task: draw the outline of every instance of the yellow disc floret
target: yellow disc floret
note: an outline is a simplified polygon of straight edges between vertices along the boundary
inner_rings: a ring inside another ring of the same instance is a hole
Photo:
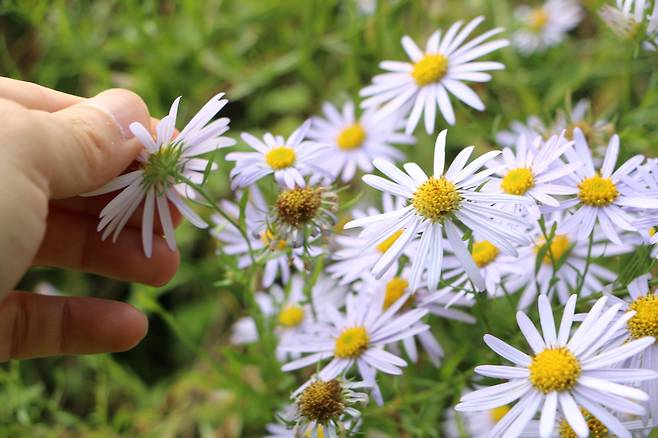
[[[437,82],[444,77],[448,69],[449,62],[447,57],[441,54],[428,54],[419,61],[415,63],[411,74],[417,85],[422,86]]]
[[[282,326],[289,327],[296,327],[300,325],[304,319],[305,313],[303,308],[299,306],[295,305],[289,305],[284,307],[281,311],[278,316],[278,321]]]
[[[300,414],[310,420],[323,425],[332,419],[336,419],[342,415],[345,409],[345,402],[342,385],[338,380],[334,379],[325,382],[320,380],[315,381],[309,384],[300,395],[297,402],[297,406]]]
[[[508,405],[504,405],[493,409],[489,411],[489,415],[491,420],[493,423],[497,423],[510,411],[510,407]]]
[[[531,12],[528,22],[528,26],[532,31],[537,32],[541,31],[544,27],[548,21],[549,17],[548,13],[542,8],[537,8]]]
[[[360,148],[366,137],[366,132],[360,124],[356,123],[345,128],[341,131],[336,140],[337,145],[340,149],[345,150],[351,150],[355,149]]]
[[[388,281],[386,288],[386,292],[384,301],[383,306],[384,309],[388,309],[392,305],[401,297],[405,294],[408,286],[408,282],[406,279],[399,277],[395,277]]]
[[[658,338],[658,295],[650,294],[633,301],[628,309],[637,312],[627,323],[628,329],[632,337],[636,339],[646,336],[652,336]]]
[[[316,215],[322,204],[322,189],[306,187],[307,188],[298,188],[281,191],[277,198],[275,207],[277,214],[281,221],[294,227],[300,227],[311,221]]]
[[[536,389],[544,393],[548,393],[554,391],[564,391],[572,389],[576,383],[581,371],[581,367],[580,363],[570,350],[564,347],[547,349],[533,357],[532,362],[528,368],[530,372],[530,382]]]
[[[265,155],[265,161],[271,168],[275,170],[279,170],[287,168],[291,166],[295,163],[296,159],[296,155],[295,150],[287,146],[280,146],[270,149]]]
[[[472,250],[471,254],[474,261],[479,268],[483,268],[485,267],[496,259],[500,252],[500,250],[490,242],[486,240],[473,243]]]
[[[578,187],[579,191],[579,198],[583,204],[598,207],[603,207],[612,204],[619,194],[616,186],[610,178],[604,178],[599,175],[595,175],[585,179],[579,183]]]
[[[501,179],[501,188],[506,194],[523,195],[534,185],[534,176],[532,172],[529,168],[515,168],[517,169],[512,169]]]
[[[352,358],[360,356],[362,352],[366,350],[370,340],[365,327],[361,326],[355,326],[344,330],[338,337],[335,342],[335,356],[341,358]]]
[[[587,424],[590,434],[590,438],[612,438],[614,437],[604,425],[586,409],[581,407],[580,410]],[[578,438],[578,435],[573,430],[565,419],[560,422],[559,433],[560,438]]]
[[[404,230],[400,229],[384,240],[376,246],[376,249],[381,253],[383,253],[387,251],[395,242],[402,234]]]
[[[561,259],[564,255],[570,248],[570,241],[567,235],[557,234],[552,238],[550,245],[545,254],[543,258],[543,262],[548,265],[552,265],[554,261],[556,262]],[[539,252],[546,243],[542,238],[537,244],[535,248],[535,252]]]
[[[261,233],[261,239],[264,244],[268,247],[272,249],[283,250],[286,248],[286,241],[281,239],[275,239],[273,234],[270,230],[266,230]]]
[[[434,222],[441,220],[457,209],[462,199],[455,185],[444,177],[437,178],[431,177],[417,189],[413,196],[412,204],[416,211],[426,218]]]

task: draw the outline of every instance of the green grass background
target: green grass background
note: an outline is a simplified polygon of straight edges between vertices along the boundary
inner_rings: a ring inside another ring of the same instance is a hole
[[[238,132],[270,130],[287,134],[306,118],[319,112],[322,101],[344,102],[370,81],[381,59],[406,59],[398,41],[407,33],[422,45],[434,29],[483,14],[488,18],[478,31],[495,26],[514,27],[511,10],[517,2],[506,0],[381,0],[372,16],[361,14],[355,1],[319,0],[285,0],[125,1],[0,0],[0,74],[88,97],[108,87],[128,87],[143,96],[154,116],[163,116],[174,97],[184,96],[178,123],[185,121],[214,93],[224,90],[231,101],[225,113],[232,119],[230,134],[237,138]],[[70,272],[35,267],[19,285],[27,291],[45,279],[67,294],[96,296],[130,301],[149,315],[150,334],[135,350],[120,354],[33,360],[0,365],[0,436],[126,437],[217,437],[258,436],[302,378],[280,372],[268,343],[240,349],[228,345],[230,323],[245,312],[245,298],[239,285],[243,281],[232,260],[214,257],[214,243],[207,233],[184,224],[177,233],[183,261],[177,277],[167,287],[153,288]],[[584,1],[588,15],[564,44],[543,54],[522,58],[510,47],[492,55],[507,65],[507,70],[494,73],[493,82],[475,87],[488,107],[482,114],[457,104],[457,125],[448,132],[451,149],[475,143],[481,152],[492,146],[496,132],[513,120],[535,114],[550,122],[557,110],[585,96],[593,100],[593,117],[610,119],[621,135],[623,155],[658,152],[658,54],[639,51],[637,42],[620,40],[606,28],[595,12],[604,1]],[[409,367],[404,376],[382,378],[387,405],[366,408],[364,428],[372,436],[440,436],[443,411],[457,400],[474,364],[497,360],[483,345],[484,322],[472,327],[439,321],[432,326],[448,355],[442,367],[434,370],[427,361]],[[488,329],[502,338],[517,337],[511,310],[505,302],[487,303]],[[419,145],[408,149],[409,157],[426,167],[431,157],[433,140],[419,129]],[[227,165],[211,178],[211,191],[219,198],[228,196]]]

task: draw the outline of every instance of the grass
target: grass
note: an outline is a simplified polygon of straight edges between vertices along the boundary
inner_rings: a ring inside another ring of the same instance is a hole
[[[54,0],[0,0],[0,69],[5,75],[88,97],[108,87],[128,87],[142,96],[155,116],[163,116],[173,98],[183,95],[182,119],[186,120],[211,94],[227,91],[233,136],[244,130],[289,133],[307,117],[318,112],[323,101],[344,102],[370,81],[380,60],[405,58],[399,40],[405,33],[422,42],[434,29],[484,13],[487,27],[513,27],[511,11],[515,3],[508,0],[381,1],[374,16],[361,15],[355,1],[321,0],[238,0],[176,1],[100,0],[93,2]],[[141,345],[128,353],[82,357],[66,357],[9,363],[0,367],[0,436],[169,437],[258,436],[300,381],[281,372],[266,343],[237,349],[227,343],[231,323],[245,311],[245,298],[239,286],[243,280],[231,259],[214,257],[214,244],[207,234],[184,224],[177,235],[184,261],[177,276],[169,285],[158,289],[76,273],[37,268],[27,274],[19,286],[30,291],[38,281],[49,281],[65,293],[127,300],[149,314],[151,332]],[[477,88],[488,108],[481,114],[457,105],[457,126],[450,130],[450,146],[477,144],[481,151],[493,145],[495,133],[513,121],[535,113],[547,121],[559,110],[584,97],[592,99],[594,116],[612,121],[621,135],[624,157],[640,152],[655,156],[658,147],[658,57],[637,50],[631,42],[621,41],[606,28],[595,12],[604,1],[586,2],[587,17],[566,43],[546,53],[523,58],[508,48],[496,55],[508,66],[489,84]],[[475,363],[494,359],[481,343],[482,323],[474,329],[439,321],[433,328],[448,354],[443,367],[411,366],[403,377],[383,379],[386,405],[366,409],[364,429],[380,431],[387,436],[440,436],[443,411],[456,401]],[[424,166],[430,161],[432,138],[419,132],[419,143],[408,155]],[[218,198],[229,196],[226,165],[211,180],[211,190]],[[489,317],[491,331],[502,337],[515,334],[513,322]],[[487,315],[510,312],[505,301],[488,304]]]

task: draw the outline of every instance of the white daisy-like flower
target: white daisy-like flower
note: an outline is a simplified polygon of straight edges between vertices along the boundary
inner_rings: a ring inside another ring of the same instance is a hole
[[[372,269],[375,278],[380,278],[400,256],[407,245],[420,233],[417,255],[413,261],[409,281],[412,292],[420,286],[422,274],[427,271],[427,283],[430,290],[435,290],[441,276],[443,252],[442,239],[444,231],[454,253],[460,260],[469,276],[479,290],[483,290],[485,285],[481,275],[460,235],[458,224],[462,224],[493,243],[505,254],[516,255],[515,245],[527,244],[528,239],[521,230],[528,226],[527,221],[492,205],[499,203],[526,203],[528,199],[514,195],[488,193],[476,191],[498,168],[477,171],[500,152],[491,151],[466,164],[474,148],[470,146],[461,151],[446,171],[444,172],[446,129],[438,135],[435,146],[433,172],[429,178],[416,163],[404,164],[405,173],[386,160],[375,159],[373,165],[393,181],[374,175],[363,176],[364,182],[381,191],[408,199],[408,205],[395,211],[353,220],[346,224],[345,228],[363,227],[362,235],[368,235],[372,244],[399,230],[404,230],[398,239],[379,259]]]
[[[405,130],[408,135],[413,132],[423,112],[426,131],[430,134],[434,132],[437,105],[446,122],[452,125],[455,123],[455,116],[449,93],[453,95],[470,107],[482,112],[485,107],[479,96],[462,81],[487,82],[492,78],[486,71],[503,69],[504,65],[498,62],[481,62],[473,60],[508,45],[508,41],[504,39],[486,41],[503,31],[502,27],[488,31],[464,44],[465,40],[485,18],[477,17],[462,27],[463,21],[455,22],[442,37],[440,31],[433,33],[428,40],[424,53],[409,36],[402,37],[402,45],[412,62],[384,61],[379,66],[389,72],[373,77],[373,84],[361,90],[360,95],[367,98],[361,103],[363,108],[372,108],[382,106],[378,113],[380,119],[389,116],[394,113],[405,114],[410,110]]]
[[[353,179],[357,169],[366,172],[373,171],[372,160],[377,157],[385,158],[395,162],[405,157],[393,144],[415,144],[415,137],[398,132],[401,126],[393,120],[383,121],[377,121],[374,116],[376,111],[372,109],[364,112],[357,121],[355,114],[354,103],[350,101],[344,104],[341,113],[333,104],[326,103],[322,106],[325,118],[315,117],[308,135],[310,139],[322,144],[327,144],[331,146],[326,148],[322,157],[323,166],[331,175],[333,179],[340,178],[344,183]]]
[[[553,436],[558,409],[579,438],[589,437],[588,425],[579,407],[585,408],[619,438],[631,436],[620,421],[605,408],[624,414],[643,415],[646,409],[639,402],[645,402],[650,397],[642,390],[622,383],[650,380],[658,377],[656,371],[641,369],[613,368],[614,365],[643,351],[656,342],[654,337],[643,337],[618,346],[609,347],[609,343],[618,331],[635,313],[630,312],[615,320],[620,307],[619,303],[604,312],[607,298],[603,297],[596,302],[576,331],[571,335],[577,296],[572,295],[565,306],[559,329],[555,326],[553,312],[547,297],[540,295],[538,308],[543,337],[524,313],[517,313],[517,323],[533,352],[531,357],[494,336],[485,335],[484,341],[492,350],[515,365],[511,366],[488,365],[475,367],[475,372],[484,376],[508,380],[508,382],[475,391],[465,395],[455,408],[459,411],[484,411],[518,401],[490,432],[489,437],[518,438],[536,413],[540,412],[540,437]]]
[[[287,291],[277,284],[271,286],[267,292],[255,292],[255,299],[263,315],[274,320],[275,327],[274,331],[280,344],[286,344],[302,333],[315,333],[315,325],[326,320],[326,316],[322,310],[327,305],[338,307],[343,305],[348,289],[337,285],[333,279],[323,276],[319,277],[311,292],[311,302],[309,302],[304,292],[304,279],[299,275],[293,275],[290,281],[289,290]],[[231,342],[235,345],[240,345],[252,343],[258,341],[258,333],[254,319],[250,316],[239,319],[233,326],[231,337]],[[285,352],[277,350],[277,358],[282,361],[289,357]]]
[[[426,315],[427,310],[415,309],[403,312],[398,312],[409,297],[409,293],[385,310],[380,306],[372,306],[372,298],[369,294],[347,295],[345,314],[339,312],[334,306],[326,305],[323,310],[330,322],[325,326],[319,328],[317,333],[296,336],[288,345],[280,344],[279,349],[292,353],[310,353],[302,358],[289,362],[282,367],[282,371],[290,371],[301,368],[329,359],[329,363],[322,368],[318,375],[321,380],[330,380],[345,374],[355,365],[363,380],[370,386],[374,386],[377,371],[389,374],[399,375],[407,364],[403,359],[385,350],[385,346],[428,330],[429,326],[420,322],[421,318]],[[374,394],[376,400],[381,401],[380,396]]]
[[[621,299],[609,293],[605,293],[611,302],[620,306],[620,312],[634,311],[635,315],[627,320],[621,331],[617,340],[621,344],[646,336],[658,337],[658,296],[655,289],[651,289],[649,283],[651,276],[647,274],[634,279],[628,286],[628,297]],[[626,365],[632,368],[639,368],[654,369],[658,368],[658,344],[654,343],[641,353],[631,358]],[[641,388],[647,392],[650,398],[649,403],[651,423],[658,428],[658,379],[641,383]]]
[[[293,429],[297,437],[304,436],[322,438],[333,438],[344,437],[348,431],[353,432],[357,429],[360,422],[361,412],[355,407],[367,404],[369,398],[367,393],[357,390],[371,387],[365,382],[354,382],[339,378],[324,380],[315,375],[293,394],[294,404],[294,419],[295,425]]]
[[[546,295],[552,300],[556,295],[560,303],[564,304],[571,293],[575,292],[582,298],[601,291],[604,286],[614,280],[618,274],[608,269],[595,259],[628,253],[634,250],[634,244],[615,245],[607,241],[605,236],[597,226],[593,231],[591,250],[588,240],[582,240],[575,231],[565,234],[557,232],[550,239],[550,245],[547,241],[547,237],[551,237],[550,231],[556,223],[558,231],[563,217],[559,213],[555,213],[547,218],[545,225],[547,236],[538,225],[532,233],[533,244],[519,249],[517,268],[524,271],[523,275],[510,279],[505,286],[510,291],[523,290],[519,303],[519,308],[524,309],[531,305],[538,295]],[[540,262],[536,260],[541,254],[542,258]]]
[[[369,271],[376,262],[395,242],[404,231],[400,229],[387,236],[380,241],[368,246],[370,238],[351,234],[344,234],[335,236],[334,240],[338,247],[332,254],[333,262],[326,269],[331,276],[340,280],[340,284],[349,284],[359,280],[370,281],[374,279]],[[382,196],[382,210],[380,211],[374,207],[370,207],[365,210],[355,209],[352,213],[353,218],[358,218],[377,215],[381,213],[391,212],[404,207],[405,200],[385,193]],[[397,272],[398,266],[397,262],[390,266],[389,271]]]
[[[649,158],[644,165],[639,166],[636,173],[630,178],[624,178],[624,182],[628,184],[635,192],[643,195],[655,197],[658,196],[658,159]],[[639,230],[642,243],[653,245],[658,244],[658,233],[656,232],[658,224],[658,211],[654,210],[646,210],[638,209],[637,217],[632,225]],[[652,253],[652,257],[658,257],[658,246],[654,246]]]
[[[446,438],[462,438],[465,436],[477,438],[486,436],[491,429],[509,412],[510,408],[508,405],[504,405],[485,411],[480,411],[458,412],[452,407],[445,411],[444,431]],[[472,391],[464,391],[463,395],[470,393]]]
[[[372,296],[373,304],[386,310],[404,296],[408,297],[400,311],[411,309],[426,309],[428,313],[444,318],[469,323],[475,323],[475,317],[455,308],[446,308],[448,303],[455,306],[471,307],[474,301],[464,297],[455,297],[451,291],[438,291],[432,293],[425,289],[420,289],[410,295],[408,278],[410,271],[406,266],[397,276],[394,272],[390,272],[381,279],[365,282],[359,287]],[[444,350],[431,331],[427,330],[412,337],[407,337],[399,342],[412,362],[417,363],[419,358],[418,345],[420,345],[433,365],[438,367],[444,354]],[[398,342],[386,347],[392,352],[399,355]]]
[[[272,233],[268,228],[268,208],[258,188],[254,186],[249,193],[249,198],[244,211],[245,219],[246,233],[249,238],[249,243],[257,261],[265,260],[262,279],[262,287],[267,288],[273,284],[276,279],[280,278],[283,284],[287,284],[293,269],[301,273],[304,269],[304,263],[303,256],[315,257],[323,251],[316,245],[309,245],[305,248],[291,248],[284,239],[275,239]],[[237,265],[240,270],[252,265],[252,259],[249,253],[249,246],[241,232],[231,223],[219,214],[215,214],[211,218],[215,226],[210,233],[220,243],[217,252],[237,257]],[[219,205],[227,215],[237,221],[240,213],[239,205],[227,200],[222,200]]]
[[[481,238],[475,233],[470,252],[471,256],[482,276],[488,296],[492,298],[502,296],[506,291],[501,287],[506,283],[526,275],[528,266],[524,264],[520,264],[516,256],[502,254],[499,248],[489,241]],[[449,242],[444,242],[444,246],[448,253],[444,256],[442,277],[449,284],[439,291],[450,291],[455,299],[466,297],[478,292],[473,286],[460,260],[451,250]],[[448,300],[447,305],[452,306],[452,302]]]
[[[548,131],[548,129],[540,118],[536,116],[529,116],[525,122],[516,120],[512,121],[508,130],[502,130],[496,134],[496,142],[502,146],[512,148],[516,147],[519,143],[522,136],[528,139],[532,139],[538,136],[544,137]]]
[[[519,6],[515,9],[514,14],[518,21],[522,23],[522,27],[513,34],[512,43],[522,54],[529,54],[541,51],[557,45],[564,40],[566,34],[580,23],[583,15],[578,1],[572,0],[548,0],[543,5],[533,8],[526,5]]]
[[[528,213],[530,218],[536,220],[541,216],[540,205],[559,207],[560,201],[553,196],[578,194],[577,188],[559,184],[559,180],[582,166],[580,162],[566,164],[562,163],[561,158],[567,149],[572,148],[573,142],[565,141],[562,133],[558,136],[553,136],[543,143],[540,136],[533,137],[532,144],[528,144],[529,139],[521,136],[515,151],[509,148],[504,148],[502,152],[502,161],[505,165],[489,183],[485,186],[485,190],[495,193],[506,193],[525,197],[536,202],[513,206],[516,213]]]
[[[638,231],[633,225],[634,219],[627,208],[658,210],[658,201],[655,197],[636,193],[625,181],[625,177],[634,172],[644,159],[640,154],[629,159],[615,170],[620,147],[619,137],[615,135],[611,138],[600,170],[595,170],[590,149],[581,130],[577,127],[574,131],[575,150],[569,149],[564,153],[570,163],[583,162],[582,166],[573,173],[565,176],[562,182],[578,189],[577,197],[563,202],[560,208],[574,209],[573,214],[562,223],[557,232],[563,234],[575,231],[581,239],[588,239],[596,223],[600,224],[602,231],[609,240],[618,245],[622,244],[616,229],[628,231]]]
[[[567,110],[559,109],[556,114],[555,119],[550,129],[552,134],[556,135],[566,130],[565,136],[569,140],[573,140],[574,129],[579,128],[596,153],[603,152],[599,155],[603,156],[610,137],[614,132],[614,127],[608,120],[600,118],[595,120],[591,112],[591,102],[587,99],[580,99],[573,107]]]
[[[643,47],[648,50],[656,50],[658,47],[658,2],[653,1],[653,9],[651,9],[652,0],[616,0],[615,6],[609,5],[605,5],[600,9],[599,14],[603,20],[616,34],[623,38],[632,39],[637,37],[642,31]]]
[[[235,162],[235,167],[230,171],[232,189],[249,187],[263,177],[273,174],[279,185],[289,188],[302,187],[306,185],[304,176],[317,173],[329,176],[317,163],[318,158],[326,146],[305,140],[312,122],[308,119],[286,139],[281,136],[275,136],[270,133],[266,133],[261,140],[246,132],[241,134],[242,140],[256,152],[232,152],[226,155],[226,160]]]
[[[220,93],[209,100],[181,131],[177,136],[174,132],[180,96],[173,103],[169,113],[157,124],[155,139],[146,127],[137,122],[130,124],[130,130],[142,144],[144,148],[136,159],[140,167],[117,177],[102,187],[83,196],[95,196],[123,189],[101,212],[98,230],[103,231],[102,240],[111,234],[114,242],[138,206],[144,201],[142,220],[142,238],[145,255],[150,258],[152,251],[153,226],[156,207],[168,246],[173,251],[176,247],[173,223],[169,206],[169,201],[187,219],[197,228],[206,228],[207,224],[197,213],[184,202],[184,197],[192,198],[195,190],[180,181],[184,178],[198,185],[204,181],[204,174],[209,164],[207,159],[195,158],[196,156],[235,144],[234,140],[221,135],[228,130],[229,118],[212,119],[229,101],[222,98],[225,93]]]

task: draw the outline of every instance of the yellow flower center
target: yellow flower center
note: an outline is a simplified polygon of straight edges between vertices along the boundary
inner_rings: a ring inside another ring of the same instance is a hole
[[[648,231],[649,237],[653,237],[656,233],[656,229],[655,227],[651,227]]]
[[[590,434],[590,438],[612,438],[614,437],[604,425],[586,409],[581,407],[580,410],[587,423]],[[578,438],[577,434],[573,430],[565,419],[561,421],[559,428],[559,434],[560,438]]]
[[[424,86],[441,80],[445,75],[448,69],[449,62],[447,57],[441,54],[427,54],[420,60],[414,66],[411,74],[417,85]]]
[[[543,262],[548,265],[552,265],[554,260],[556,262],[561,259],[570,247],[570,241],[567,235],[556,234],[553,238],[550,245],[545,254],[543,258]],[[546,243],[542,238],[537,244],[535,248],[535,252],[539,252],[543,248]]]
[[[598,207],[602,207],[612,204],[617,197],[619,193],[615,185],[610,178],[604,178],[596,174],[595,176],[589,177],[580,182],[578,186],[579,191],[578,195],[583,204]]]
[[[366,137],[366,132],[360,124],[357,123],[347,127],[341,131],[336,140],[338,147],[343,150],[351,150],[359,148],[362,144]]]
[[[484,241],[475,242],[472,247],[472,257],[474,261],[479,268],[483,268],[495,260],[499,254],[500,250],[490,242],[486,240],[482,240]]]
[[[404,230],[400,229],[392,234],[387,238],[375,247],[381,253],[383,253],[387,251],[395,242],[402,234]]]
[[[525,194],[534,184],[534,176],[532,172],[529,168],[515,168],[517,169],[512,169],[501,179],[501,187],[504,192],[508,194],[519,195]]]
[[[364,326],[356,326],[344,330],[338,337],[335,342],[335,356],[341,358],[352,358],[360,356],[362,352],[367,349],[369,342],[369,337]]]
[[[290,305],[284,307],[281,311],[278,316],[278,322],[283,326],[291,328],[299,326],[302,322],[304,318],[305,313],[303,308],[295,305]]]
[[[408,282],[406,279],[399,277],[395,277],[389,281],[386,286],[386,292],[384,301],[383,306],[384,310],[388,309],[392,305],[405,293],[408,286]]]
[[[266,230],[261,233],[261,239],[264,244],[272,249],[283,250],[286,248],[286,241],[280,239],[276,242],[273,234],[270,230]]]
[[[509,406],[505,405],[501,406],[493,409],[489,411],[490,418],[493,423],[497,423],[509,412],[510,408]]]
[[[317,438],[324,438],[324,429],[322,425],[318,424],[316,428],[317,436]],[[307,438],[311,438],[312,430],[312,426],[309,426],[304,436]]]
[[[334,379],[326,382],[319,380],[315,381],[307,386],[299,397],[297,404],[300,414],[310,420],[315,421],[321,425],[326,425],[329,420],[336,419],[345,411],[345,402],[341,383],[338,380]]]
[[[297,228],[304,225],[313,219],[316,215],[322,203],[321,189],[307,187],[305,188],[297,188],[283,191],[278,195],[275,206],[278,217],[285,223]]]
[[[542,30],[548,21],[549,17],[548,13],[542,8],[537,8],[531,12],[528,23],[528,27],[534,32],[538,32]]]
[[[295,150],[287,146],[280,146],[271,149],[266,153],[265,158],[266,163],[274,170],[279,170],[287,168],[291,166],[295,163],[296,157]]]
[[[427,181],[420,186],[414,194],[412,202],[414,208],[422,215],[426,218],[434,222],[439,221],[457,209],[461,201],[461,197],[454,184],[443,177],[438,178],[430,177]]]
[[[577,358],[566,347],[559,347],[561,348],[547,349],[533,357],[532,362],[529,367],[531,384],[538,390],[546,394],[553,391],[565,391],[573,388],[581,372],[581,365]]]
[[[569,125],[566,129],[565,137],[569,140],[573,140],[573,133],[576,127],[577,129],[579,127],[586,139],[590,139],[593,133],[592,125],[584,121],[579,122],[575,122]]]
[[[646,336],[658,337],[658,295],[653,294],[649,294],[633,301],[629,308],[637,313],[628,321],[627,326],[632,337],[637,339]]]

